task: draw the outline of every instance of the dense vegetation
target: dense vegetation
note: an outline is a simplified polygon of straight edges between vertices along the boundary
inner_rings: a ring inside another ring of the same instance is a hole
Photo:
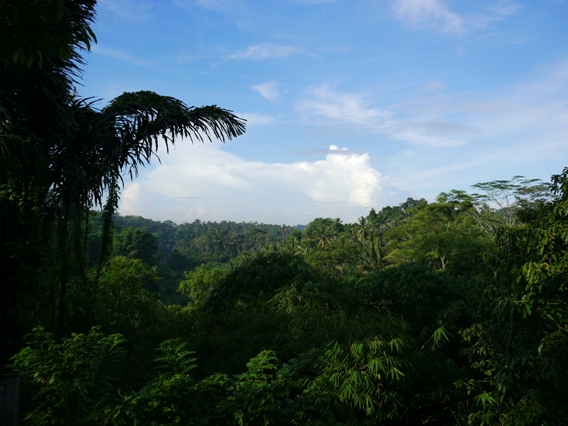
[[[103,228],[101,214],[90,213],[86,282],[95,289],[85,301],[81,283],[69,291],[68,316],[76,332],[57,336],[47,328],[37,327],[28,335],[25,346],[11,359],[10,368],[24,380],[24,416],[29,424],[97,424],[402,424],[561,424],[568,414],[565,407],[567,370],[566,245],[568,169],[549,187],[539,181],[520,179],[487,183],[492,190],[481,195],[455,191],[440,195],[435,203],[410,199],[398,206],[374,210],[354,224],[344,224],[339,219],[317,218],[302,229],[263,224],[196,222],[180,224],[116,215],[112,253],[99,270],[96,256]],[[496,204],[509,201],[507,210]]]
[[[317,218],[304,227],[228,222],[171,223],[115,215],[121,177],[150,161],[157,137],[232,138],[245,131],[241,120],[221,108],[189,109],[179,101],[147,92],[124,95],[99,111],[72,93],[81,50],[89,47],[95,2],[63,0],[40,1],[14,0],[0,9],[3,37],[19,36],[2,46],[0,92],[0,184],[1,358],[4,373],[21,377],[21,424],[53,424],[134,425],[381,424],[566,425],[568,390],[568,168],[552,178],[551,185],[522,177],[473,185],[472,193],[455,190],[440,194],[435,202],[410,199],[398,206],[385,207],[349,224],[333,218]],[[35,24],[37,32],[25,31]]]

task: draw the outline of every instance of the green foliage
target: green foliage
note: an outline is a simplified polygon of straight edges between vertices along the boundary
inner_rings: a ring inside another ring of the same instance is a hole
[[[274,352],[270,351],[263,351],[247,363],[247,371],[235,377],[228,390],[229,395],[226,401],[222,403],[220,409],[226,413],[232,413],[232,424],[243,425],[256,425],[285,424],[287,419],[287,407],[292,401],[286,399],[290,396],[290,390],[286,378],[279,369],[278,361]]]
[[[192,302],[193,306],[198,307],[202,306],[212,292],[227,274],[227,270],[220,268],[209,268],[203,265],[190,272],[185,272],[186,279],[179,284],[178,291],[188,296]]]
[[[196,367],[193,352],[187,349],[187,343],[179,339],[165,341],[158,347],[158,355],[155,359],[157,374],[150,382],[139,390],[124,396],[122,401],[114,407],[107,410],[106,417],[111,424],[118,425],[129,425],[134,424],[157,425],[194,424],[191,420],[194,416],[193,410],[198,406],[192,391],[193,381],[191,377],[191,371]]]
[[[417,209],[429,203],[424,199],[416,200],[412,198],[408,198],[406,201],[397,206],[386,206],[377,213],[373,208],[367,217],[368,222],[378,229],[381,235],[389,229],[400,225],[406,221],[412,214],[412,209]]]
[[[330,394],[331,398],[330,404],[336,405],[335,410],[350,423],[361,421],[370,424],[388,419],[401,419],[404,406],[397,389],[397,383],[404,379],[405,375],[404,371],[409,367],[401,354],[408,345],[402,338],[394,338],[385,340],[375,337],[360,342],[356,341],[349,345],[340,345],[336,342],[329,344],[321,360],[323,367],[320,376],[315,380],[314,385],[319,393]]]
[[[116,399],[116,387],[124,355],[123,347],[124,339],[118,334],[105,336],[98,328],[94,328],[87,334],[76,334],[57,343],[53,335],[38,326],[27,339],[28,345],[12,358],[11,368],[22,379],[24,395],[23,403],[24,420],[30,425],[98,424],[102,414],[102,407]]]
[[[115,236],[113,249],[114,254],[140,260],[149,265],[155,265],[156,261],[155,257],[157,253],[157,239],[148,231],[143,229],[130,227],[124,229]]]
[[[415,202],[390,212],[395,216],[383,223],[376,212],[350,226],[331,219],[319,219],[307,227],[307,234],[266,228],[196,222],[182,225],[145,222],[148,230],[136,233],[124,220],[119,227],[124,236],[165,235],[168,241],[156,241],[161,247],[180,248],[176,232],[201,243],[191,249],[210,247],[214,258],[228,238],[237,241],[241,230],[257,245],[255,252],[242,252],[226,267],[212,261],[187,272],[179,288],[194,301],[186,307],[162,305],[151,288],[168,257],[158,254],[159,267],[152,267],[137,259],[118,256],[103,264],[98,284],[92,288],[95,318],[108,332],[122,332],[130,340],[123,355],[128,368],[116,373],[121,385],[112,382],[98,394],[86,383],[77,418],[120,425],[137,424],[244,425],[269,424],[557,424],[567,415],[565,410],[568,351],[566,301],[568,231],[566,233],[568,172],[555,177],[555,201],[515,212],[526,221],[520,225],[504,227],[495,233],[495,247],[491,246],[492,237],[475,220],[476,207],[470,196],[457,190],[440,196],[436,203]],[[65,363],[45,361],[65,357],[71,350],[50,338],[49,350],[41,353],[42,361],[28,362],[26,377],[44,377],[42,362],[51,367],[55,379],[48,395],[28,405],[29,422],[51,422],[55,407],[77,404],[63,389]],[[141,247],[155,247],[156,240],[139,238]],[[29,347],[15,357],[31,358]],[[136,239],[117,239],[119,248]],[[86,380],[98,384],[99,377],[89,376]],[[77,342],[87,335],[74,335]],[[157,345],[159,355],[151,355]]]
[[[452,413],[458,412],[457,401],[465,397],[463,390],[456,390],[454,382],[470,377],[460,358],[460,350],[464,347],[458,332],[463,327],[471,324],[473,311],[468,305],[467,287],[459,284],[454,278],[419,264],[406,264],[398,267],[393,267],[374,273],[360,283],[361,298],[365,304],[365,309],[377,312],[381,320],[377,322],[377,331],[383,342],[392,339],[402,339],[405,344],[403,360],[406,366],[405,381],[400,381],[395,395],[405,409],[398,414],[409,423],[438,422],[451,423],[455,420]]]
[[[363,262],[360,268],[363,272],[368,273],[383,268],[387,266],[386,253],[386,244],[383,238],[383,233],[381,229],[378,225],[378,219],[373,209],[368,219],[361,217],[358,224],[353,229],[353,236],[355,241],[359,246],[361,250],[359,253],[360,258]]]
[[[393,315],[419,327],[430,327],[436,324],[449,324],[467,317],[468,311],[466,303],[466,288],[450,277],[435,271],[423,265],[410,263],[376,272],[361,283],[368,306],[384,314]]]
[[[125,396],[113,407],[106,410],[106,421],[116,425],[144,424],[153,425],[171,425],[176,424],[199,425],[229,425],[292,424],[298,419],[306,406],[302,404],[300,395],[302,390],[301,371],[307,363],[303,361],[296,361],[290,365],[280,364],[273,351],[263,351],[249,360],[243,373],[229,377],[221,374],[215,374],[198,381],[193,379],[191,372],[196,366],[192,357],[193,352],[186,350],[186,343],[179,340],[171,340],[163,343],[159,349],[161,353],[156,359],[159,364],[155,377],[144,387]]]
[[[363,304],[345,283],[321,272],[308,264],[299,256],[281,252],[258,254],[249,258],[244,258],[215,285],[215,289],[202,308],[196,311],[196,335],[193,340],[203,371],[209,374],[215,372],[240,373],[245,362],[257,353],[267,349],[276,351],[285,362],[315,347],[323,347],[332,338],[342,341],[356,335],[363,335],[372,326],[371,317],[359,309]]]
[[[213,292],[207,303],[207,307],[214,308],[225,304],[240,301],[264,299],[268,300],[273,296],[276,290],[293,281],[307,281],[316,280],[319,274],[300,257],[284,252],[263,253],[248,258],[244,257],[238,260],[235,267],[228,273]]]
[[[490,236],[485,234],[472,219],[468,212],[473,208],[470,202],[466,200],[455,201],[446,194],[442,194],[437,203],[427,205],[423,204],[411,210],[410,215],[404,223],[389,230],[385,237],[388,241],[389,253],[385,256],[388,262],[396,265],[408,262],[419,262],[439,270],[445,270],[454,275],[466,278],[473,277],[483,269],[481,259],[484,252],[488,251],[492,242]]]
[[[471,187],[482,192],[470,195],[470,199],[476,207],[472,212],[474,216],[483,229],[494,234],[501,225],[512,226],[518,223],[520,219],[532,210],[538,208],[551,199],[550,186],[537,179],[529,179],[522,176],[515,176],[509,180],[499,180],[475,184]]]
[[[566,284],[568,276],[568,259],[565,252],[568,247],[566,192],[567,168],[562,175],[553,176],[553,190],[558,199],[542,206],[531,222],[519,227],[502,229],[496,237],[499,253],[489,259],[489,272],[486,277],[479,322],[463,331],[463,335],[472,345],[468,353],[472,366],[482,374],[482,378],[464,383],[477,405],[477,410],[472,411],[469,416],[471,422],[483,424],[558,424],[568,417],[564,401],[568,396],[566,385],[568,366],[568,318]]]
[[[107,329],[123,334],[130,340],[135,332],[148,332],[154,322],[158,312],[158,297],[149,290],[153,286],[153,282],[157,279],[155,267],[151,267],[140,260],[117,256],[110,259],[104,266],[99,280],[96,301],[96,309],[97,321]]]

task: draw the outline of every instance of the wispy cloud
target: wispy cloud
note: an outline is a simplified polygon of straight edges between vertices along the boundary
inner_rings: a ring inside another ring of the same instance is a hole
[[[397,106],[398,111],[412,117],[407,124],[412,138],[434,136],[436,132],[472,142],[450,149],[423,149],[418,145],[411,146],[391,157],[382,164],[383,186],[399,189],[411,196],[429,196],[426,192],[437,188],[430,194],[433,198],[437,192],[460,187],[469,191],[469,185],[483,180],[504,179],[531,171],[530,177],[546,179],[566,165],[568,141],[568,104],[565,100],[568,96],[568,60],[544,67],[525,81],[491,93],[448,94],[443,97],[418,99]],[[424,130],[419,118],[437,116],[441,121],[435,126]],[[460,116],[462,121],[469,124],[462,128],[454,122],[443,122],[454,116]],[[452,176],[452,181],[448,183],[447,176]]]
[[[235,6],[235,0],[195,0],[195,4],[203,8],[216,11],[218,12],[223,11],[227,11],[231,9],[231,7]]]
[[[441,91],[445,89],[445,85],[442,81],[436,80],[429,83],[425,86],[425,89],[430,92],[436,92]]]
[[[434,114],[430,111],[419,112],[411,115],[397,111],[394,107],[380,109],[370,106],[368,100],[361,95],[337,91],[325,83],[324,85],[310,89],[305,97],[297,105],[297,109],[304,117],[306,121],[320,120],[319,125],[324,126],[350,127],[355,130],[367,133],[384,135],[390,139],[403,141],[416,145],[435,147],[446,147],[462,145],[479,131],[474,127],[445,119],[443,115]]]
[[[162,157],[162,165],[144,177],[127,186],[123,194],[120,209],[121,214],[140,214],[164,220],[189,221],[199,218],[210,220],[230,219],[235,220],[296,224],[300,221],[307,223],[317,216],[349,217],[353,221],[359,216],[366,213],[380,191],[380,173],[372,167],[369,155],[352,153],[333,145],[323,160],[310,162],[278,163],[252,162],[221,150],[217,144],[191,145],[181,143],[172,155]],[[206,203],[200,201],[207,199]]]
[[[247,127],[258,125],[265,125],[274,124],[276,121],[275,117],[268,115],[256,113],[237,113],[237,116],[241,117],[247,120]]]
[[[259,93],[263,98],[270,100],[274,100],[280,97],[280,92],[278,87],[278,83],[274,81],[268,82],[256,85],[251,85],[250,88],[255,91]]]
[[[393,5],[395,16],[399,19],[412,25],[420,25],[425,24],[438,26],[443,32],[454,33],[462,32],[464,24],[463,19],[458,15],[449,11],[447,7],[439,0],[396,0]]]
[[[295,0],[296,3],[303,4],[316,4],[333,3],[339,0]]]
[[[307,91],[307,96],[297,104],[297,109],[302,113],[306,115],[317,116],[328,119],[331,119],[338,123],[344,122],[355,124],[361,126],[372,126],[374,127],[386,124],[389,120],[391,115],[389,111],[369,107],[363,96],[357,94],[337,91],[329,84],[325,84],[315,87],[313,87]]]
[[[93,53],[102,55],[123,61],[137,65],[148,65],[148,62],[138,58],[132,55],[127,52],[117,49],[109,48],[99,44],[91,45],[91,50]]]
[[[442,0],[393,0],[393,11],[397,19],[413,27],[426,27],[444,33],[455,35],[461,35],[474,29],[484,28],[490,23],[500,20],[515,13],[521,6],[506,0],[498,1],[493,5],[482,13],[478,13],[474,15],[462,14],[453,11],[446,5],[446,1]]]
[[[229,12],[237,6],[241,6],[242,0],[173,0],[173,4],[178,7],[189,10],[197,6],[198,7],[205,9],[223,13],[224,12]]]
[[[150,15],[150,11],[153,7],[152,3],[143,1],[131,0],[99,0],[99,2],[102,6],[111,10],[124,18],[135,21],[139,21],[147,19]]]
[[[203,61],[215,59],[219,57],[217,53],[212,51],[208,51],[207,53],[198,54],[192,53],[190,54],[182,51],[175,54],[175,59],[176,63],[181,64],[190,62]]]
[[[232,59],[240,59],[263,60],[273,58],[287,57],[299,53],[299,50],[293,47],[266,43],[250,46],[245,51],[244,50],[228,56]]]
[[[406,141],[414,144],[432,147],[446,147],[459,146],[464,144],[475,135],[479,134],[479,129],[474,127],[454,122],[448,121],[422,120],[424,121],[415,121],[401,122],[394,126],[390,136],[395,139]]]

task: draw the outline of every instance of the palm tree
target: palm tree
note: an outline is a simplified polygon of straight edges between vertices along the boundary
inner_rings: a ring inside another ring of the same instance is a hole
[[[359,245],[362,250],[360,258],[362,260],[364,268],[368,271],[371,271],[383,268],[385,265],[385,256],[383,243],[379,231],[374,223],[373,223],[364,217],[361,217],[358,224],[353,228],[353,238]]]
[[[92,100],[79,98],[74,87],[81,74],[82,55],[96,39],[91,29],[95,14],[95,0],[15,0],[0,3],[0,35],[8,42],[0,50],[0,280],[0,310],[6,314],[0,323],[2,347],[13,346],[32,321],[49,321],[56,305],[60,324],[64,322],[68,287],[71,277],[86,280],[83,257],[89,210],[95,207],[103,207],[105,227],[103,235],[101,260],[107,255],[111,239],[111,218],[118,205],[120,185],[125,177],[136,178],[140,166],[148,165],[157,154],[159,143],[164,140],[167,151],[177,140],[204,141],[231,139],[245,133],[245,122],[230,111],[216,106],[189,107],[180,100],[146,91],[122,94],[100,110]],[[43,314],[33,315],[30,306],[41,306]],[[20,330],[14,334],[3,332],[9,328]],[[18,320],[26,326],[13,327]]]
[[[64,241],[64,250],[77,250],[69,240],[71,228],[85,222],[89,209],[97,206],[103,208],[104,223],[99,270],[110,250],[111,238],[111,219],[118,205],[120,185],[126,175],[131,179],[137,176],[139,167],[150,163],[153,157],[157,157],[158,148],[161,141],[165,142],[166,153],[177,138],[203,142],[215,138],[225,141],[243,134],[245,130],[245,122],[230,111],[216,106],[189,107],[179,100],[147,91],[133,93],[125,93],[112,101],[100,111],[94,108],[92,103],[82,100],[73,100],[70,106],[75,126],[71,134],[61,140],[51,151],[49,166],[51,180],[47,199],[48,205],[56,214],[56,219],[59,225],[59,241]],[[66,276],[61,277],[58,317],[64,318],[66,294]],[[60,269],[65,272],[69,269],[65,260]],[[70,259],[70,254],[64,254],[63,259]]]

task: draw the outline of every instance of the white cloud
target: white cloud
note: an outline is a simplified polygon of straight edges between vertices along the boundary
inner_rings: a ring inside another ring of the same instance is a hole
[[[458,15],[449,11],[447,7],[439,0],[395,0],[393,8],[397,18],[412,25],[418,25],[423,24],[439,26],[443,32],[454,33],[462,32],[464,24],[463,19]]]
[[[150,10],[153,7],[151,3],[132,0],[100,0],[99,3],[103,6],[123,17],[130,20],[139,21],[147,19],[150,15]]]
[[[230,59],[243,59],[262,60],[281,57],[287,57],[298,53],[298,49],[288,46],[278,45],[266,43],[250,46],[244,51],[238,52],[232,55],[228,55]]]
[[[317,217],[339,217],[351,221],[366,213],[380,191],[380,173],[373,168],[368,154],[348,153],[345,148],[332,146],[324,159],[312,162],[278,163],[252,162],[224,151],[217,144],[193,145],[182,142],[170,155],[162,157],[162,164],[124,189],[120,207],[120,214],[132,214],[164,220],[191,221],[195,219],[216,220],[258,221],[290,224],[307,223]]]
[[[299,111],[305,114],[318,116],[334,120],[337,122],[345,122],[355,124],[361,126],[380,126],[389,121],[391,113],[388,111],[368,107],[364,98],[358,94],[335,91],[328,83],[308,89],[307,96],[298,103],[297,107]]]
[[[256,85],[251,85],[250,88],[255,91],[261,94],[260,95],[266,99],[270,100],[274,100],[278,98],[280,94],[278,87],[278,83],[274,81],[269,82]]]
[[[510,1],[506,0],[497,1],[490,7],[485,9],[483,13],[471,14],[460,14],[450,10],[446,5],[446,0],[393,0],[393,11],[396,18],[414,27],[427,27],[446,34],[460,35],[472,30],[486,27],[489,23],[498,21],[515,13],[521,6]]]
[[[319,118],[319,126],[350,127],[354,130],[372,134],[383,135],[391,139],[404,141],[412,144],[433,147],[448,147],[462,145],[468,138],[478,132],[474,127],[447,120],[429,112],[418,114],[414,114],[408,118],[403,118],[409,114],[399,114],[392,106],[388,109],[381,109],[370,107],[367,100],[361,95],[350,93],[335,91],[329,85],[325,84],[309,90],[307,96],[297,104],[298,111],[304,115],[305,121],[313,122]]]
[[[237,113],[236,115],[247,120],[247,128],[256,125],[267,125],[275,123],[276,119],[272,116],[267,115],[263,114],[253,113]]]

